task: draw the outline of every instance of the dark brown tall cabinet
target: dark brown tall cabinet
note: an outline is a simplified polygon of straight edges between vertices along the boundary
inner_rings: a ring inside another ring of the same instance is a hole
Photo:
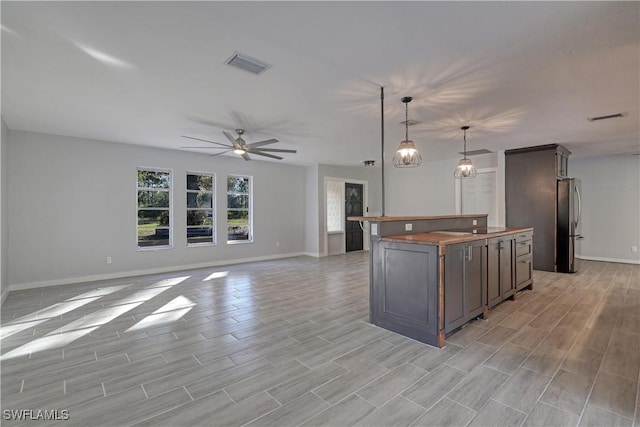
[[[545,145],[505,151],[505,181],[506,223],[508,227],[533,227],[535,232],[535,246],[533,250],[533,268],[539,270],[556,271],[557,229],[557,183],[559,178],[566,178],[568,173],[568,157],[570,153],[567,149],[558,144]]]
[[[514,266],[515,253],[514,249],[516,241],[514,235],[487,239],[487,306],[491,308],[505,299],[515,295],[516,289]]]

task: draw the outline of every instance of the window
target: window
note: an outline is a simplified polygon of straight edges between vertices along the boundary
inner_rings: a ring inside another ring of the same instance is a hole
[[[187,174],[186,202],[187,224],[186,232],[188,245],[215,244],[214,225],[214,212],[213,208],[214,204],[214,176],[209,174]]]
[[[172,243],[171,222],[171,172],[161,170],[137,169],[137,234],[138,248],[161,247],[171,247]]]
[[[228,243],[250,242],[253,240],[252,231],[252,186],[251,177],[239,176],[228,176],[227,181],[227,217]]]
[[[327,232],[331,233],[334,232],[343,232],[343,216],[344,194],[344,183],[336,181],[327,181],[326,186]]]

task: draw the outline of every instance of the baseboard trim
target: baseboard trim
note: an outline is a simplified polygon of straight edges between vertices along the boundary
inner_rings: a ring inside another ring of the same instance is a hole
[[[314,257],[318,258],[323,256],[322,254],[315,252],[304,252],[304,255],[312,257]]]
[[[605,262],[620,263],[629,264],[640,265],[640,260],[634,260],[622,259],[612,258],[598,257],[584,256],[580,255],[580,256],[576,255],[576,258],[584,260],[596,261]]]
[[[294,253],[280,254],[256,257],[237,259],[182,265],[165,267],[149,269],[126,271],[104,274],[92,275],[61,279],[13,284],[9,285],[9,289],[5,294],[14,291],[56,286],[86,282],[115,279],[152,274],[156,274],[177,271],[221,266],[263,261],[302,256],[313,256],[303,252],[296,252]],[[2,300],[6,297],[3,293]]]

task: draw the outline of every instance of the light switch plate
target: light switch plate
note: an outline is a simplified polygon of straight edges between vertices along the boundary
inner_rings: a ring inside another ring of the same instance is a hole
[[[406,225],[405,223],[405,231],[412,231],[412,225],[411,223],[407,223]]]
[[[477,225],[477,220],[473,219],[475,220],[472,220],[472,225]]]
[[[371,235],[373,236],[377,236],[378,234],[378,224],[372,223],[371,226]]]

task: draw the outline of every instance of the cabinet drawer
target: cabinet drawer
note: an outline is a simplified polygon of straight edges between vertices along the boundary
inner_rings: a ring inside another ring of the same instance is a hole
[[[532,256],[524,256],[516,258],[516,266],[515,270],[516,278],[516,284],[518,291],[521,286],[525,285],[531,282],[532,278]]]
[[[532,253],[532,240],[527,240],[529,241],[524,241],[516,242],[516,257],[524,256]]]
[[[532,239],[533,233],[532,231],[527,231],[523,232],[520,232],[516,233],[516,241],[519,242],[523,241],[530,240]]]

